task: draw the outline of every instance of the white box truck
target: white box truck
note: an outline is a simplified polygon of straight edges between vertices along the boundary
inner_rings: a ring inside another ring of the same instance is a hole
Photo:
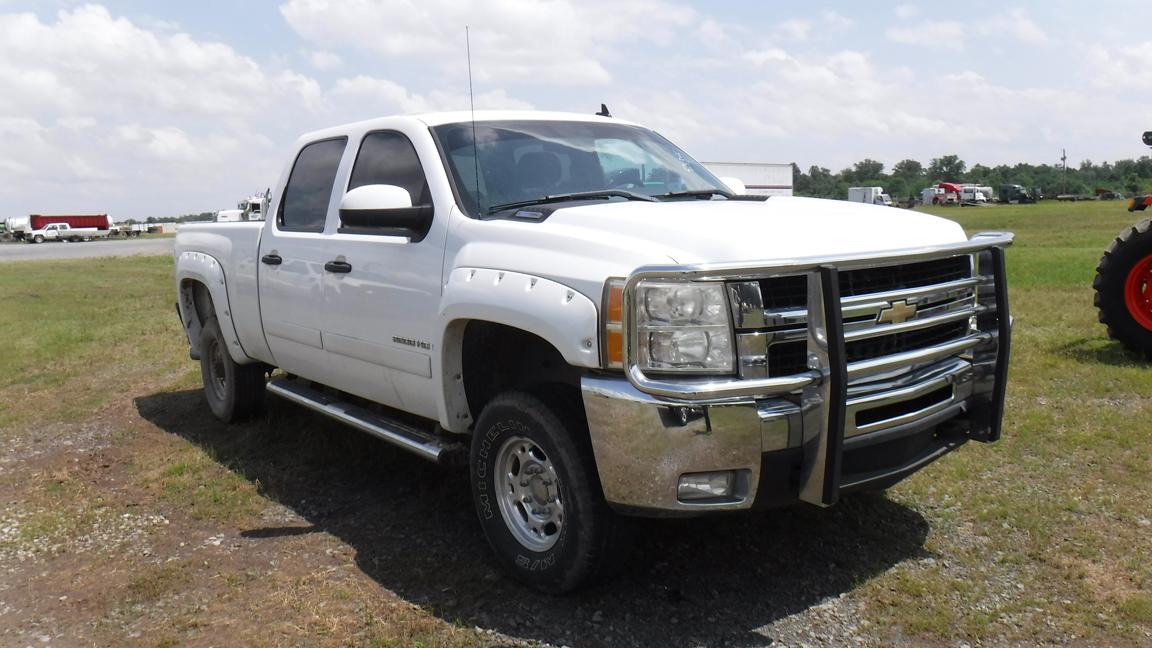
[[[889,195],[885,193],[882,187],[874,186],[870,187],[850,187],[848,190],[848,201],[869,204],[892,206],[892,201]]]

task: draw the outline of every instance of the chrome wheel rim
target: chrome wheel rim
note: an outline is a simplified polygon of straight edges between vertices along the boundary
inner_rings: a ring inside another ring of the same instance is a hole
[[[525,437],[512,437],[505,441],[497,455],[494,474],[494,483],[500,510],[506,526],[521,545],[528,549],[539,552],[549,550],[558,539],[563,526],[564,512],[556,471],[550,459],[540,446]]]
[[[211,391],[216,400],[224,401],[226,392],[226,376],[225,361],[222,346],[214,341],[209,343],[207,351],[208,367],[208,375],[205,384]]]

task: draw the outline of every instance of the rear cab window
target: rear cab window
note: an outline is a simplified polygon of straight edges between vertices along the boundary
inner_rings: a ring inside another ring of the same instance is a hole
[[[288,180],[277,216],[277,224],[280,230],[300,232],[322,232],[324,227],[339,165],[347,143],[347,138],[336,138],[307,144],[298,155]]]

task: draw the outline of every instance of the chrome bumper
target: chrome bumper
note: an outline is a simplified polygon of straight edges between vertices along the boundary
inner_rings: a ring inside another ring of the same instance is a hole
[[[842,490],[893,483],[967,440],[996,441],[1000,435],[1011,332],[1003,253],[1012,235],[979,235],[966,243],[882,257],[886,261],[964,253],[977,254],[991,281],[979,293],[979,311],[985,326],[968,337],[935,347],[851,364],[846,361],[837,272],[842,268],[860,267],[877,259],[837,259],[821,264],[793,264],[768,268],[727,267],[642,269],[628,279],[624,303],[640,278],[676,276],[711,279],[809,271],[808,340],[810,372],[782,378],[680,382],[652,379],[641,372],[626,341],[626,377],[586,376],[582,381],[583,396],[596,463],[607,501],[618,509],[660,514],[749,509],[757,500],[804,501],[824,506],[833,504]],[[735,483],[730,497],[682,502],[677,485],[684,474],[733,470]],[[796,458],[793,463],[768,461],[786,455]]]

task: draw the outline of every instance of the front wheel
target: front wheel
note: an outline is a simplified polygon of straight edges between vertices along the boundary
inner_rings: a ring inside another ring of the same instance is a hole
[[[1099,320],[1107,326],[1109,336],[1121,342],[1124,347],[1152,361],[1152,220],[1146,219],[1129,228],[1114,240],[1100,261],[1094,283],[1095,295],[1094,302],[1099,311]]]
[[[514,578],[536,589],[552,593],[567,592],[596,579],[603,571],[612,552],[617,523],[603,498],[578,403],[521,392],[507,392],[496,397],[485,407],[477,423],[471,448],[470,467],[473,497],[482,528],[499,561]]]
[[[44,242],[45,238],[41,235],[36,235],[33,239],[33,243],[39,244]]]
[[[248,419],[258,414],[262,409],[266,383],[265,365],[259,363],[238,365],[231,357],[217,319],[212,316],[203,326],[200,339],[200,356],[202,379],[206,398],[213,414],[222,421],[229,423]]]

